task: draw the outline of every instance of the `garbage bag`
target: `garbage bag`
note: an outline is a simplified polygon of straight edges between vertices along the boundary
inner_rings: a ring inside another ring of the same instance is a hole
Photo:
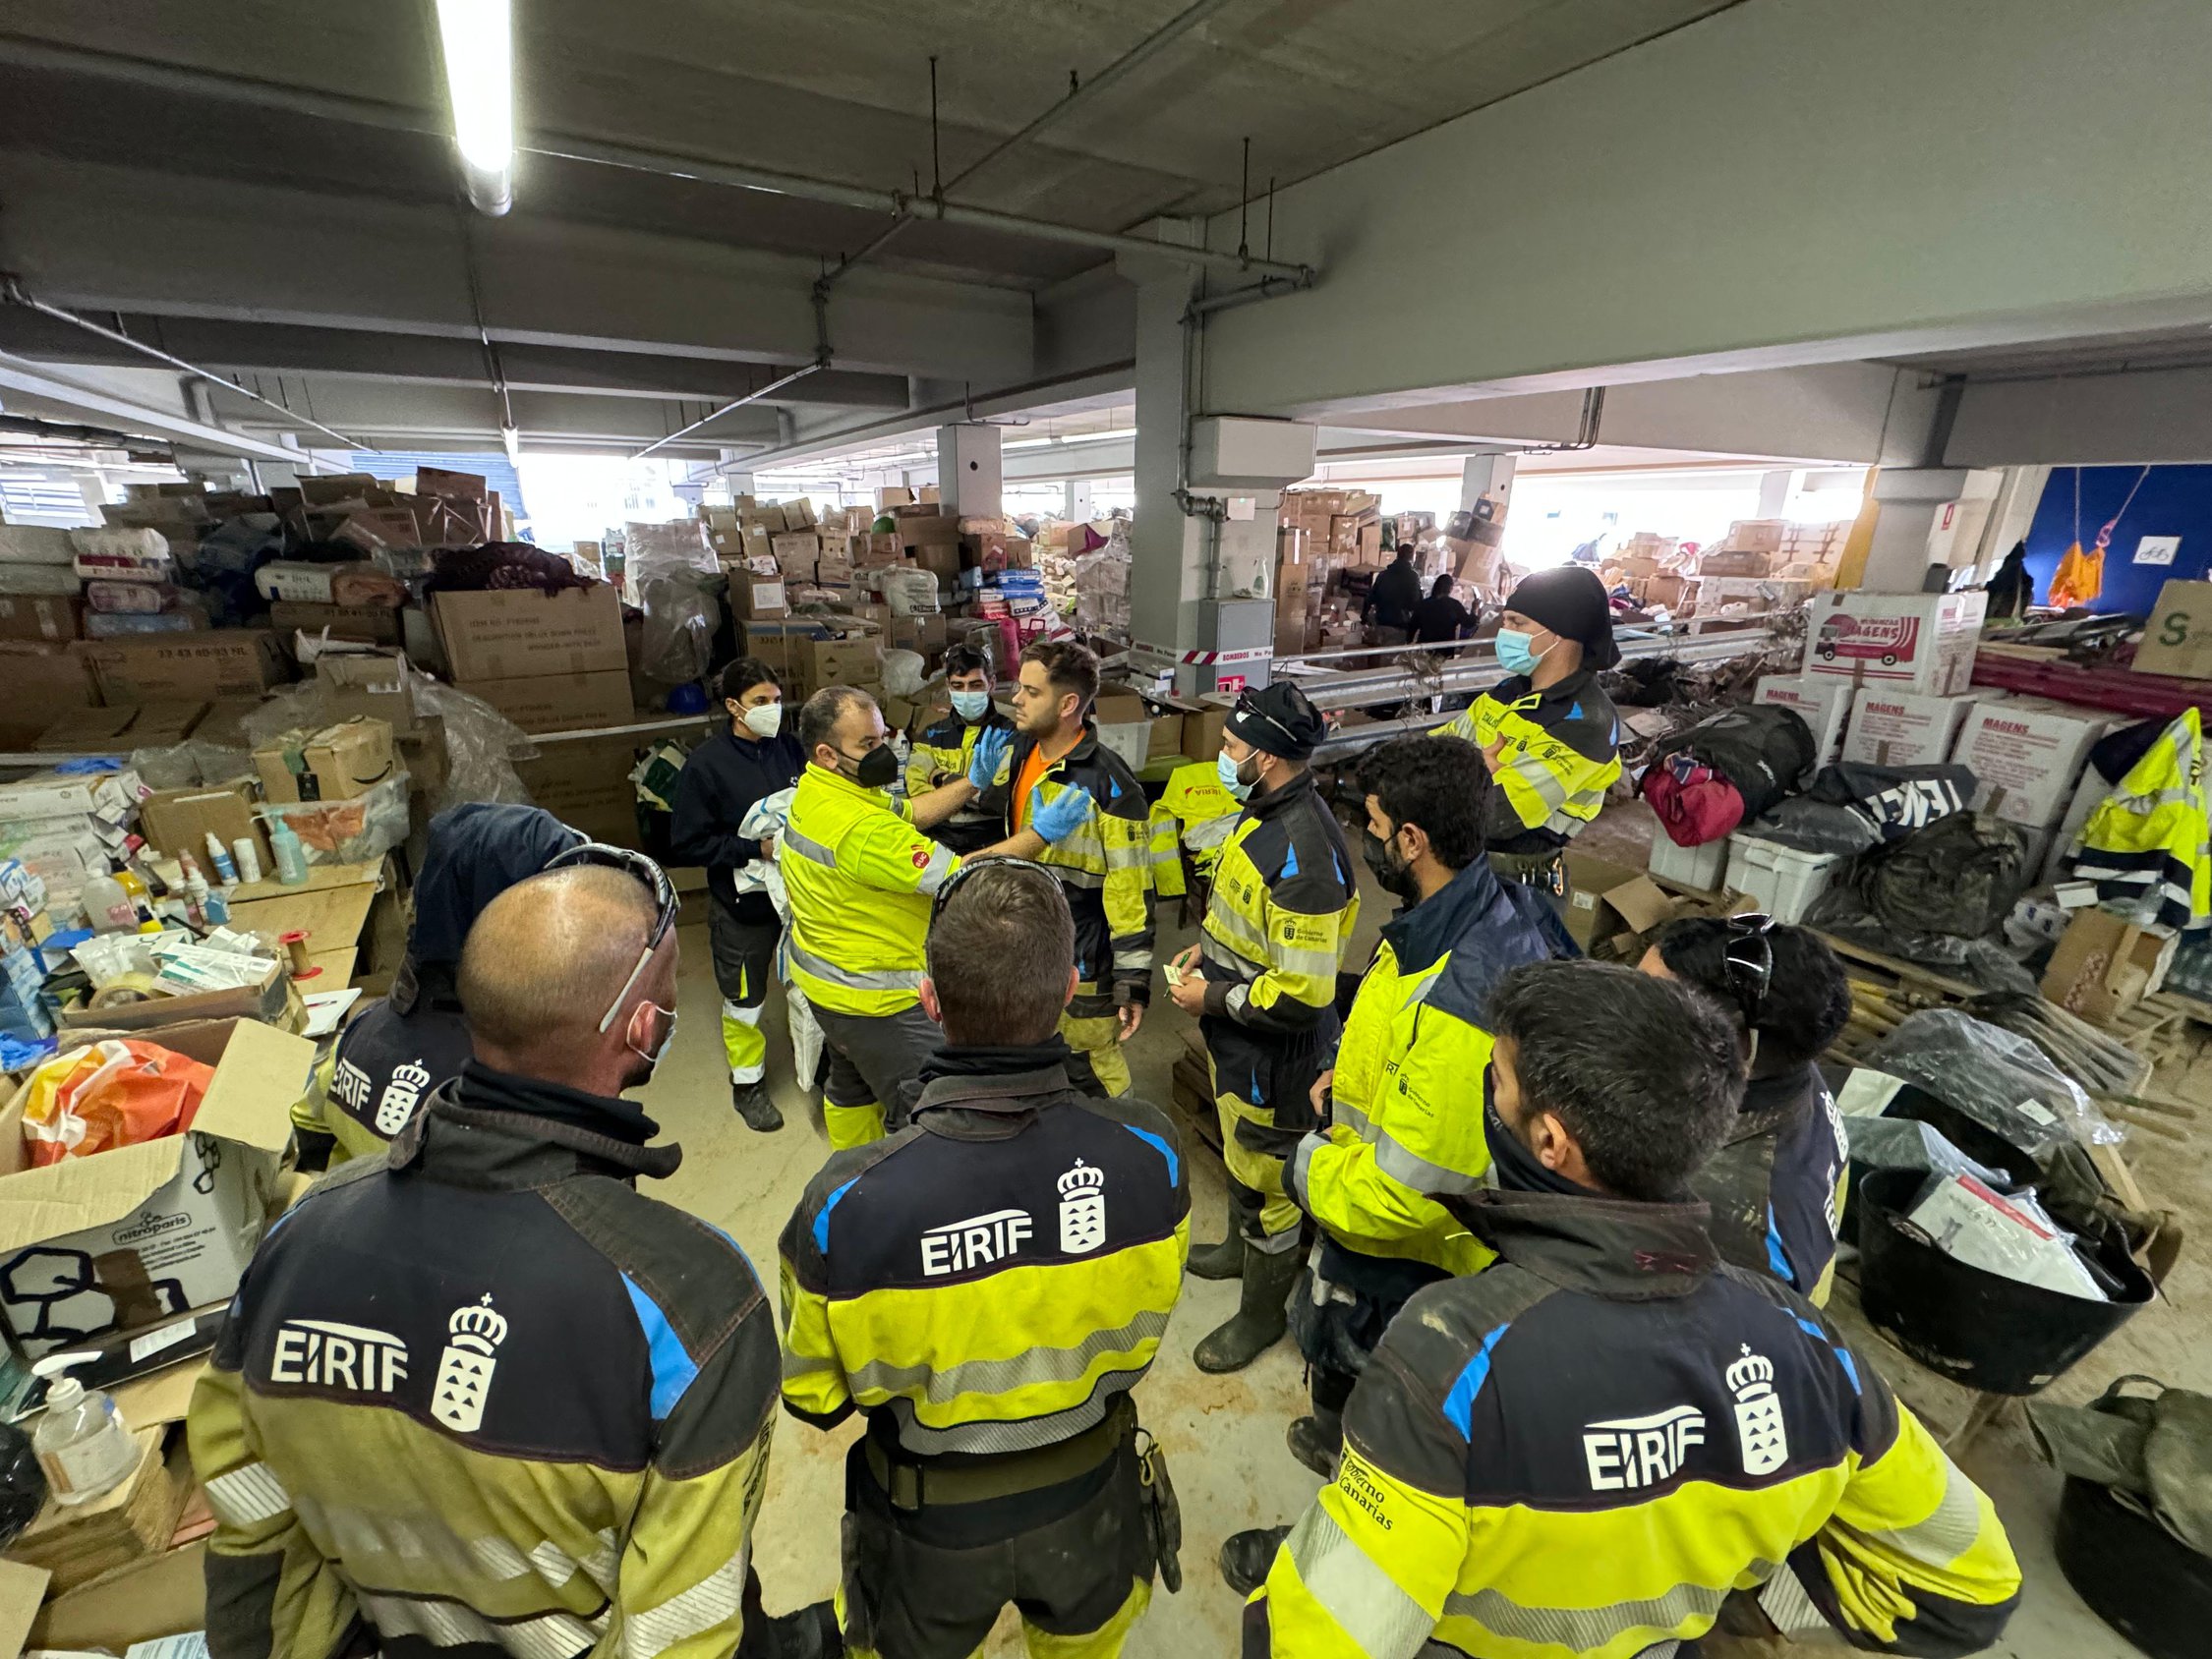
[[[1874,1067],[1917,1084],[2009,1142],[2040,1158],[2070,1140],[2113,1145],[2123,1138],[2119,1130],[2096,1110],[2080,1087],[2059,1070],[2033,1042],[1951,1007],[1915,1011],[1896,1026],[1868,1060]]]
[[[1846,1116],[1842,1119],[1850,1160],[1877,1168],[1904,1168],[1945,1174],[1969,1173],[1995,1188],[2010,1184],[2010,1177],[2004,1172],[1992,1170],[1967,1157],[1936,1125],[1916,1119],[1882,1116]]]
[[[34,1168],[162,1138],[188,1129],[212,1078],[211,1067],[149,1042],[111,1038],[41,1062],[29,1080],[22,1117],[25,1151]]]
[[[1849,873],[1849,886],[1875,919],[1896,932],[1947,934],[1973,941],[1993,936],[2030,881],[2024,838],[2017,830],[1990,816],[1955,812],[1860,856]]]

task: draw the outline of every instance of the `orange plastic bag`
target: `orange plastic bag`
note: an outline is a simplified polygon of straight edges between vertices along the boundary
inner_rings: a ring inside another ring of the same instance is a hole
[[[2102,595],[2104,545],[2101,540],[2092,550],[2085,551],[2078,542],[2069,545],[2055,568],[2047,598],[2047,604],[2062,609],[2080,607],[2092,603]]]
[[[180,1133],[191,1125],[212,1076],[211,1067],[149,1042],[109,1039],[46,1060],[30,1074],[23,1116],[24,1147],[34,1168]]]

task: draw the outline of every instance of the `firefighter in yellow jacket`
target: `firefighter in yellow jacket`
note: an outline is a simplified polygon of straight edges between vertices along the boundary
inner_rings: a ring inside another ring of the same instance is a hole
[[[976,744],[989,733],[1004,733],[1010,741],[1014,723],[993,705],[993,677],[988,656],[976,647],[960,643],[946,652],[944,670],[950,707],[946,714],[928,722],[914,737],[905,772],[905,792],[910,799],[966,777],[973,766]],[[1003,828],[979,796],[934,827],[931,837],[960,854],[973,854],[1003,838]]]
[[[1017,733],[986,801],[1013,836],[1029,825],[1038,802],[1052,803],[1057,818],[1068,813],[1067,796],[1080,796],[1085,804],[1076,828],[1059,834],[1038,858],[1061,880],[1074,917],[1079,984],[1060,1026],[1071,1051],[1070,1071],[1079,1088],[1109,1095],[1127,1094],[1132,1076],[1120,1046],[1137,1032],[1150,999],[1155,926],[1148,805],[1135,775],[1117,754],[1098,743],[1089,714],[1100,684],[1097,658],[1072,639],[1035,642],[1022,652],[1013,700]]]
[[[1288,1290],[1298,1272],[1302,1216],[1284,1189],[1285,1161],[1316,1121],[1311,1087],[1334,1052],[1340,1024],[1336,1010],[1337,973],[1359,913],[1356,879],[1342,832],[1307,764],[1326,727],[1306,694],[1285,683],[1244,693],[1227,724],[1218,764],[1223,786],[1246,803],[1219,858],[1200,942],[1179,957],[1169,990],[1178,1006],[1198,1018],[1207,1050],[1229,1178],[1230,1227],[1223,1242],[1193,1253],[1192,1271],[1206,1279],[1242,1278],[1239,1313],[1196,1344],[1194,1362],[1209,1373],[1241,1370],[1285,1333]]]
[[[895,1659],[968,1659],[1010,1599],[1019,1604],[1030,1653],[1060,1659],[1113,1659],[1147,1603],[1155,1568],[1180,1580],[1155,1548],[1154,1506],[1171,1501],[1153,1452],[1139,1456],[1131,1392],[1151,1364],[1179,1294],[1188,1240],[1189,1182],[1175,1128],[1157,1107],[1083,1090],[1072,1079],[1057,1022],[1077,982],[1073,919],[1058,876],[1028,861],[976,858],[946,882],[929,931],[923,998],[946,1039],[924,1067],[909,1125],[875,1145],[835,1154],[808,1187],[783,1235],[784,1404],[804,1421],[828,1429],[858,1409],[868,1428],[848,1454],[841,1616],[848,1653]]]
[[[1292,1327],[1308,1364],[1312,1413],[1294,1420],[1287,1436],[1294,1455],[1325,1478],[1334,1476],[1345,1402],[1374,1346],[1407,1298],[1428,1283],[1484,1267],[1492,1257],[1443,1206],[1479,1188],[1490,1169],[1478,1088],[1492,1046],[1482,1008],[1501,975],[1528,962],[1580,954],[1546,899],[1527,887],[1499,882],[1484,857],[1483,817],[1490,783],[1479,753],[1460,739],[1418,736],[1385,742],[1365,756],[1359,772],[1368,821],[1363,853],[1378,883],[1406,906],[1389,925],[1356,997],[1333,1066],[1314,1086],[1315,1102],[1327,1124],[1302,1139],[1286,1173],[1286,1192],[1320,1228],[1310,1277],[1291,1297]]]
[[[880,709],[868,694],[853,687],[828,687],[810,697],[799,715],[798,737],[808,763],[794,794],[777,854],[790,908],[787,966],[822,1028],[830,1067],[824,1085],[825,1126],[833,1149],[858,1145],[882,1135],[887,1112],[938,1040],[937,1029],[918,1004],[930,898],[959,866],[960,858],[923,832],[969,801],[1007,754],[1003,734],[979,740],[972,772],[915,800],[895,800],[885,792],[899,773]],[[1073,789],[1028,814],[1022,829],[989,850],[1028,857],[1043,852],[1053,836],[1070,834],[1087,814],[1088,800]]]
[[[1609,785],[1620,776],[1617,715],[1595,674],[1618,662],[1607,599],[1599,579],[1585,567],[1569,565],[1533,574],[1513,589],[1493,643],[1498,662],[1508,675],[1437,734],[1464,737],[1481,749],[1496,782],[1485,823],[1491,865],[1502,878],[1536,886],[1559,898],[1566,894],[1563,848],[1600,812]]]
[[[1223,1550],[1225,1574],[1252,1595],[1243,1624],[1246,1659],[1411,1659],[1417,1654],[1628,1659],[1704,1636],[1732,1593],[1786,1636],[1827,1630],[1867,1650],[1963,1656],[1996,1641],[2018,1598],[2020,1572],[1994,1508],[1819,1310],[1777,1282],[1722,1264],[1705,1229],[1705,1206],[1672,1198],[1726,1132],[1743,1087],[1737,1036],[1724,1015],[1687,989],[1620,967],[1553,962],[1517,969],[1492,997],[1489,1134],[1499,1186],[1449,1201],[1452,1210],[1500,1262],[1418,1292],[1386,1334],[1349,1402],[1341,1469],[1276,1551],[1271,1533],[1238,1534]]]

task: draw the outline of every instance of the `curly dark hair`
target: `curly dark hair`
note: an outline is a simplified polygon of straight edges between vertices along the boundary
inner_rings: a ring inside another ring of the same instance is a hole
[[[1491,781],[1479,749],[1460,737],[1419,735],[1391,739],[1372,748],[1361,760],[1356,777],[1363,793],[1374,797],[1382,813],[1394,826],[1417,825],[1426,832],[1437,861],[1456,873],[1485,854],[1484,821]]]
[[[1852,1000],[1845,969],[1832,947],[1809,929],[1791,925],[1775,925],[1766,936],[1774,955],[1773,975],[1753,1014],[1740,980],[1729,975],[1725,959],[1729,936],[1729,922],[1719,918],[1689,918],[1670,923],[1657,938],[1660,958],[1673,976],[1715,999],[1742,1029],[1759,1034],[1758,1060],[1761,1070],[1799,1065],[1817,1058],[1834,1042],[1849,1018]]]

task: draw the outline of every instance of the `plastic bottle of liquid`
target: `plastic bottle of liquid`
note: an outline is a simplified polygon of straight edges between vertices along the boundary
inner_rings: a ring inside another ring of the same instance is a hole
[[[50,1379],[45,1409],[32,1432],[32,1445],[56,1502],[67,1507],[81,1504],[112,1488],[135,1472],[141,1458],[127,1424],[111,1396],[96,1389],[88,1389],[67,1373],[70,1367],[92,1361],[97,1355],[80,1352],[53,1354],[34,1362],[34,1374]]]
[[[218,883],[225,886],[237,884],[239,878],[239,871],[230,851],[216,833],[210,830],[205,836],[211,868]]]
[[[87,881],[83,890],[82,901],[93,930],[99,933],[135,931],[138,925],[136,905],[126,887],[113,875],[101,874]]]
[[[284,886],[304,885],[309,875],[305,849],[297,833],[281,816],[271,815],[270,842],[279,882]]]
[[[236,839],[233,843],[234,858],[240,879],[249,884],[258,883],[263,878],[258,848],[253,837],[248,835]]]
[[[204,926],[206,921],[205,907],[209,891],[208,885],[195,860],[189,853],[181,856],[188,919],[196,926]]]

